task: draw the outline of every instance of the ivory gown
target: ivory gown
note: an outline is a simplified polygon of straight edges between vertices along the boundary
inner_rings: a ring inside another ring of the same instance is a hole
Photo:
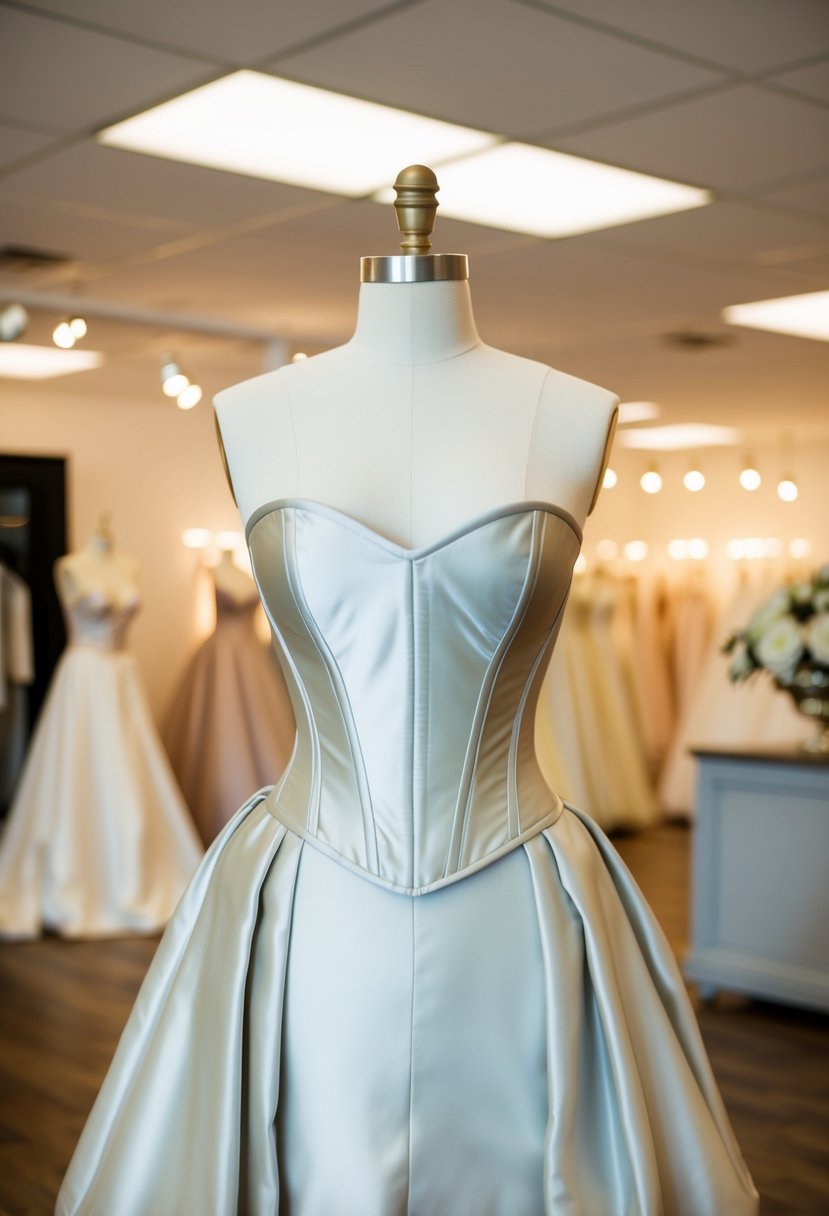
[[[242,600],[215,586],[216,624],[214,632],[201,644],[187,669],[164,734],[164,741],[181,788],[205,845],[211,842],[252,790],[276,779],[282,772],[292,751],[295,729],[290,701],[280,672],[256,634],[253,617],[260,601],[251,580],[252,595]]]
[[[742,1216],[756,1212],[756,1195],[735,1143],[672,953],[629,874],[599,829],[549,790],[534,759],[533,720],[538,689],[567,595],[581,532],[565,512],[547,504],[524,502],[486,512],[427,547],[405,549],[334,509],[303,499],[282,499],[258,509],[247,527],[254,572],[279,642],[298,727],[296,749],[279,785],[253,795],[214,843],[162,940],[61,1190],[57,1212],[141,1216]]]
[[[39,717],[0,843],[0,936],[33,937],[48,927],[67,937],[96,937],[158,930],[168,921],[203,852],[150,714],[134,658],[126,648],[127,629],[139,606],[136,597],[119,606],[99,592],[90,592],[64,609],[71,642],[59,661]]]

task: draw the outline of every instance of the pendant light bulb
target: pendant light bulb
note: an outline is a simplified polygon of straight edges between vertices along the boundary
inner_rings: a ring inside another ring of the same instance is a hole
[[[695,467],[691,467],[685,474],[683,480],[683,484],[688,491],[694,493],[701,491],[704,487],[706,483],[705,477],[701,470]]]
[[[70,318],[67,324],[74,338],[79,340],[86,336],[88,329],[87,321],[82,317],[77,315]]]
[[[655,466],[653,466],[644,473],[640,479],[640,486],[644,492],[653,495],[661,491],[663,484],[662,478]]]
[[[798,496],[798,487],[792,477],[785,477],[778,483],[777,490],[778,497],[785,502],[792,502],[796,500]]]
[[[744,466],[739,475],[739,481],[742,488],[749,492],[757,491],[763,481],[761,475],[754,465],[753,461],[747,457]]]

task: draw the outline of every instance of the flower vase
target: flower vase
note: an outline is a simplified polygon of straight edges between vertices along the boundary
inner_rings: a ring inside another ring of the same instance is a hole
[[[779,686],[790,694],[798,711],[817,725],[817,733],[803,745],[804,750],[810,753],[829,755],[829,669],[812,664],[805,664],[797,669],[791,682]]]

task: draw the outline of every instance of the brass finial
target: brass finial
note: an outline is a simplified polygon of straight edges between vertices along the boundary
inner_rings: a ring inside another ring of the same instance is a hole
[[[401,244],[402,254],[387,256],[368,256],[361,258],[360,275],[362,283],[410,283],[467,280],[469,272],[466,254],[432,254],[430,240],[438,204],[435,196],[440,188],[434,171],[423,165],[415,164],[403,169],[398,175],[394,185],[397,197],[394,203],[398,225],[403,238]]]
[[[438,203],[436,197],[439,187],[435,173],[427,166],[415,164],[401,170],[394,184],[396,199],[394,203],[398,226],[402,235],[401,250],[408,255],[427,255],[431,248],[431,236],[434,226]]]

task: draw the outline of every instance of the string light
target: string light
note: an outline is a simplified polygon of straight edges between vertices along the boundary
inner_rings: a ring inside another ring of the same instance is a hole
[[[646,559],[649,551],[647,543],[642,540],[634,540],[626,543],[624,547],[624,554],[627,559],[632,562],[638,562]]]

